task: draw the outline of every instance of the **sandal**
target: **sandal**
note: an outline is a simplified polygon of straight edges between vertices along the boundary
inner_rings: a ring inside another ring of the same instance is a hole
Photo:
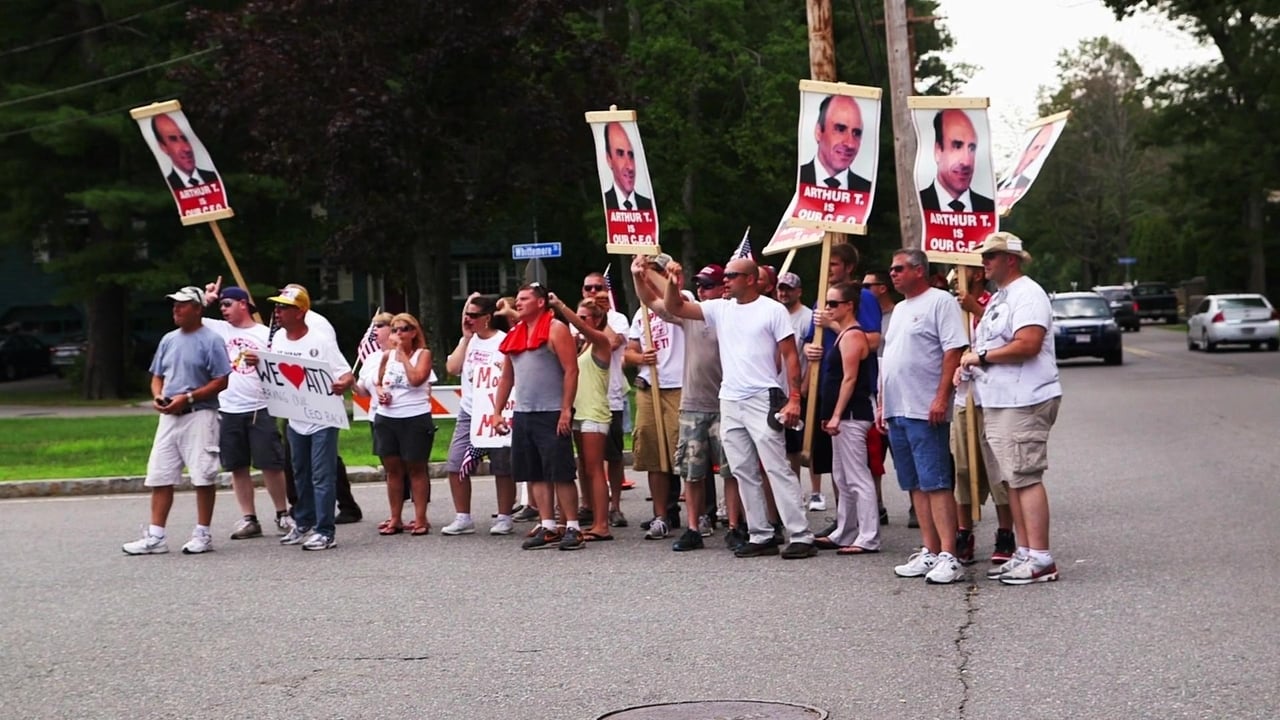
[[[417,525],[415,521],[410,528],[410,534],[413,536],[424,536],[429,534],[431,527],[429,523],[422,525]]]
[[[388,521],[378,526],[378,534],[385,536],[389,536],[399,534],[404,531],[404,527],[399,524],[395,524],[389,521]]]
[[[877,549],[868,549],[856,545],[852,546],[844,547],[837,550],[837,554],[842,555],[850,555],[875,554],[881,552]]]
[[[815,547],[821,550],[841,550],[844,548],[827,537],[815,537],[813,544]]]
[[[600,534],[590,531],[582,531],[581,535],[583,542],[594,542],[613,541],[615,537],[610,534]]]

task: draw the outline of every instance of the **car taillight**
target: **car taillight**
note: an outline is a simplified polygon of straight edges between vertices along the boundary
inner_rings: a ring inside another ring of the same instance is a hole
[[[1270,316],[1272,320],[1280,320],[1280,309],[1273,309]]]
[[[1225,322],[1224,312],[1220,311],[1214,315],[1211,320],[1212,323],[1220,323]]]
[[[1136,314],[1139,310],[1139,306],[1138,304],[1135,300],[1132,304],[1132,309]]]

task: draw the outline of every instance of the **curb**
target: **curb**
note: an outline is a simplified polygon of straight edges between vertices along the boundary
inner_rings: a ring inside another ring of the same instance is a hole
[[[0,500],[51,497],[69,497],[134,493],[146,493],[150,491],[144,484],[145,476],[121,476],[77,479],[58,479],[0,482]],[[382,467],[362,466],[349,466],[347,470],[349,479],[352,484],[383,482],[386,476]],[[433,479],[447,478],[444,461],[429,464],[429,476]],[[231,489],[231,473],[221,472],[216,482],[216,488]],[[489,475],[489,462],[485,459],[473,475],[479,476]],[[176,489],[181,490],[193,490],[188,476],[184,474]],[[263,487],[260,472],[254,471],[251,476],[256,487]],[[632,452],[624,452],[623,462],[628,466],[632,464]]]

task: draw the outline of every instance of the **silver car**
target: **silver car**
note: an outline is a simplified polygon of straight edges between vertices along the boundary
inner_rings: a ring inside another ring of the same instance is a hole
[[[1280,350],[1280,314],[1265,297],[1259,294],[1221,294],[1205,296],[1188,319],[1187,344],[1189,350],[1202,349],[1213,353],[1222,344],[1247,344],[1256,349],[1266,348],[1271,351]]]

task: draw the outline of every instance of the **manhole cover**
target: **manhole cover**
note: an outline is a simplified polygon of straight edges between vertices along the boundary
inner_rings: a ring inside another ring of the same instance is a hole
[[[738,700],[723,701],[691,701],[638,706],[610,712],[600,716],[596,720],[826,720],[828,713],[817,708],[786,703]]]

